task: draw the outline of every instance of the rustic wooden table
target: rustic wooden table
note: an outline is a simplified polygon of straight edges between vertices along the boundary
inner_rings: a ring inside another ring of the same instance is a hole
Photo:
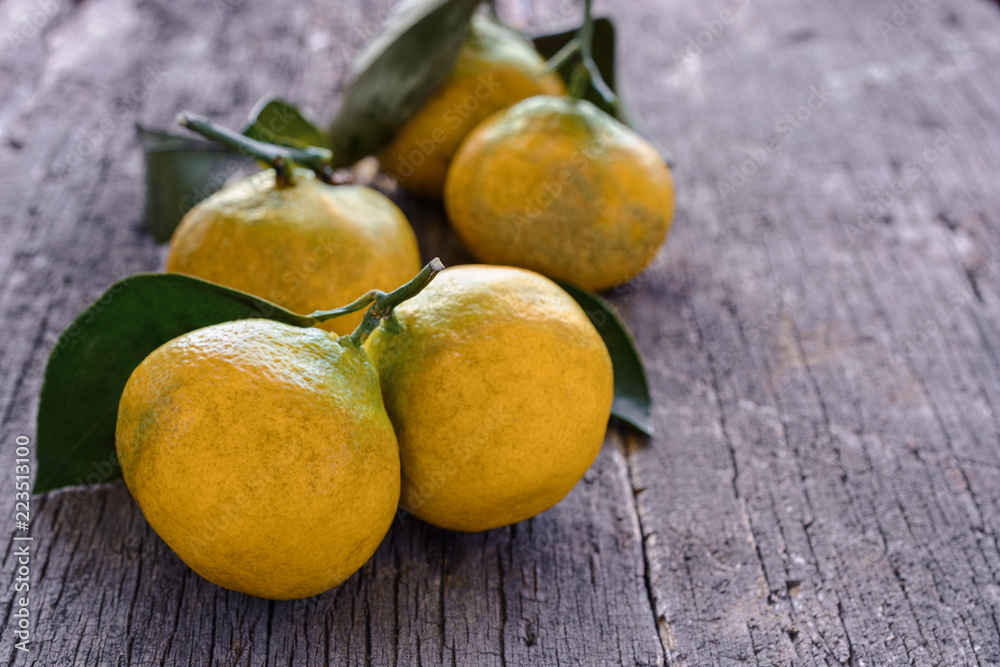
[[[885,1],[618,0],[597,3],[620,26],[622,85],[640,122],[675,161],[679,208],[669,242],[649,272],[610,296],[633,328],[649,365],[659,437],[647,443],[613,427],[595,467],[562,504],[531,521],[481,535],[448,534],[411,519],[394,526],[373,560],[339,589],[306,601],[276,603],[227,592],[196,577],[152,532],[122,483],[34,497],[30,652],[13,648],[14,542],[4,548],[0,662],[21,665],[287,665],[978,664],[1000,664],[1000,10],[989,0]],[[5,479],[12,479],[15,437],[32,436],[42,369],[58,333],[113,280],[162,267],[164,251],[140,228],[144,178],[133,122],[167,126],[184,107],[237,126],[253,101],[269,91],[300,102],[316,119],[330,116],[350,58],[384,19],[388,2],[221,0],[3,0],[0,6],[0,431]],[[466,261],[435,209],[399,199],[421,234],[425,252],[451,264]],[[507,0],[504,14],[539,25],[572,20],[578,9],[566,0]],[[13,519],[14,485],[4,483],[0,515]]]

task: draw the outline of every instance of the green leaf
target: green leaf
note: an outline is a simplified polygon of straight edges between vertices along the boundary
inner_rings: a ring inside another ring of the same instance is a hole
[[[632,335],[611,304],[599,296],[576,286],[560,281],[555,281],[578,302],[599,332],[607,347],[612,360],[614,376],[614,400],[611,414],[650,437],[654,436],[654,424],[651,413],[651,401],[645,369]]]
[[[340,108],[331,122],[329,132],[336,167],[348,166],[362,158],[376,152],[390,142],[401,124],[411,116],[449,73],[466,34],[471,17],[480,0],[411,0],[402,6],[379,35],[356,57],[350,72],[346,92]]]
[[[250,163],[250,159],[216,144],[138,127],[144,150],[146,166],[146,197],[144,217],[146,227],[158,242],[167,242],[187,211],[200,201],[220,189],[229,177]]]
[[[300,110],[292,104],[277,98],[266,97],[259,101],[250,114],[248,127],[242,132],[245,136],[261,141],[293,146],[299,148],[328,146],[329,140],[325,133],[304,117]]]
[[[38,468],[34,489],[36,493],[70,485],[91,484],[121,477],[114,454],[118,401],[131,373],[148,354],[171,339],[198,328],[242,318],[262,317],[298,326],[310,326],[314,321],[251,295],[181,274],[136,274],[116,283],[88,308],[62,333],[46,365],[37,422],[37,446]]]
[[[630,127],[638,129],[617,86],[615,65],[616,55],[616,31],[610,19],[602,17],[594,19],[594,29],[592,47],[592,55],[604,80],[618,98],[617,108],[612,107],[593,86],[589,87],[584,98]],[[576,36],[578,29],[574,29],[551,34],[535,34],[532,39],[538,52],[547,60],[553,56]],[[575,56],[568,59],[557,71],[568,85],[575,64],[580,63],[580,56],[578,51]]]

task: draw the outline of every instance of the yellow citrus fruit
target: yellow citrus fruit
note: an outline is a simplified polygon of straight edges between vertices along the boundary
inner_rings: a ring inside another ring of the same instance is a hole
[[[602,444],[613,399],[613,374],[609,354],[600,336],[578,304],[556,284],[536,273],[509,267],[465,266],[444,270],[431,285],[396,309],[396,316],[376,329],[365,346],[378,367],[385,404],[399,439],[402,470],[401,506],[423,520],[443,528],[470,532],[487,530],[530,518],[560,502],[595,460]]]
[[[207,327],[181,336],[156,349],[133,372],[121,397],[115,445],[126,484],[152,527],[185,563],[210,582],[251,595],[274,599],[294,599],[318,594],[343,582],[372,555],[393,521],[399,495],[398,445],[382,401],[375,368],[362,348],[316,328],[298,328],[266,320],[249,319]]]
[[[390,290],[412,277],[422,267],[415,236],[403,213],[385,196],[369,187],[350,185],[332,186],[315,179],[310,171],[297,169],[293,186],[277,187],[274,170],[267,170],[235,183],[201,202],[188,212],[173,235],[165,270],[192,275],[257,295],[301,314],[345,305],[372,288]],[[358,312],[326,322],[322,327],[343,334],[350,333],[364,315]]]
[[[672,173],[656,149],[633,131],[584,100],[539,96],[521,102],[481,123],[465,140],[450,167],[445,194],[446,209],[452,224],[469,251],[483,262],[524,267],[596,291],[627,281],[642,271],[654,257],[670,229],[674,206]]]
[[[442,196],[448,166],[460,143],[475,126],[491,114],[523,99],[536,95],[565,95],[565,87],[558,75],[545,72],[545,62],[523,37],[477,14],[471,22],[468,35],[458,55],[453,69],[422,106],[399,130],[392,143],[378,154],[383,169],[394,176],[408,192],[421,196],[438,198]]]

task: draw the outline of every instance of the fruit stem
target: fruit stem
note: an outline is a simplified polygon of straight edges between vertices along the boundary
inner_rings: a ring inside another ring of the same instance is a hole
[[[584,17],[583,22],[577,34],[577,38],[581,43],[581,51],[583,59],[592,58],[592,48],[594,28],[593,28],[592,5],[592,0],[584,0]]]
[[[574,37],[546,62],[545,73],[547,74],[559,69],[574,56],[581,51],[582,45],[579,37]]]
[[[365,314],[361,324],[347,338],[355,345],[361,346],[382,320],[391,316],[395,307],[407,300],[415,296],[427,286],[439,272],[445,268],[440,259],[434,258],[410,281],[388,293],[374,289],[374,303]]]
[[[371,290],[353,302],[347,305],[331,310],[321,310],[315,311],[306,316],[315,323],[321,323],[362,309],[375,302],[378,290]]]
[[[573,73],[568,87],[571,96],[579,100],[586,92],[588,82],[607,103],[617,110],[618,100],[617,95],[605,81],[593,57],[594,22],[592,12],[592,6],[593,0],[584,0],[584,17],[583,22],[574,40],[579,42],[580,64]],[[563,48],[550,62],[560,55],[567,47]],[[564,54],[563,58],[568,59],[573,54]]]
[[[570,77],[567,88],[570,96],[576,100],[581,99],[586,92],[586,88],[591,81],[591,76],[589,71],[582,62],[578,62],[575,66]]]
[[[177,119],[178,124],[207,138],[234,150],[243,155],[249,155],[270,165],[276,170],[278,187],[287,187],[293,185],[292,174],[295,163],[313,170],[322,181],[333,183],[332,152],[326,149],[311,147],[303,149],[264,142],[247,137],[190,112],[182,112]]]

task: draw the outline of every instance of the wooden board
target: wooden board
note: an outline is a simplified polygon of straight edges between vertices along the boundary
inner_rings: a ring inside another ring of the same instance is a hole
[[[620,75],[635,115],[675,162],[679,209],[669,243],[646,274],[609,294],[633,329],[650,367],[659,437],[649,443],[613,428],[594,468],[562,504],[529,522],[481,535],[453,535],[410,519],[398,521],[373,559],[340,589],[302,602],[272,603],[221,590],[190,572],[152,532],[121,482],[43,495],[33,500],[30,652],[16,651],[12,631],[15,542],[4,548],[0,665],[295,665],[1000,664],[1000,181],[1000,12],[994,2],[843,2],[619,0],[596,4],[617,20],[624,47]],[[166,126],[184,108],[236,126],[257,97],[273,92],[300,102],[312,118],[329,117],[351,56],[376,30],[390,3],[153,0],[3,1],[0,8],[0,442],[12,477],[15,437],[32,434],[42,369],[57,335],[81,309],[118,278],[162,267],[163,252],[141,228],[142,161],[133,123]],[[467,260],[435,208],[397,197],[418,230],[424,252],[452,264]],[[576,8],[558,0],[502,2],[504,14],[537,25],[572,22]],[[14,491],[0,492],[0,515],[13,518]]]

